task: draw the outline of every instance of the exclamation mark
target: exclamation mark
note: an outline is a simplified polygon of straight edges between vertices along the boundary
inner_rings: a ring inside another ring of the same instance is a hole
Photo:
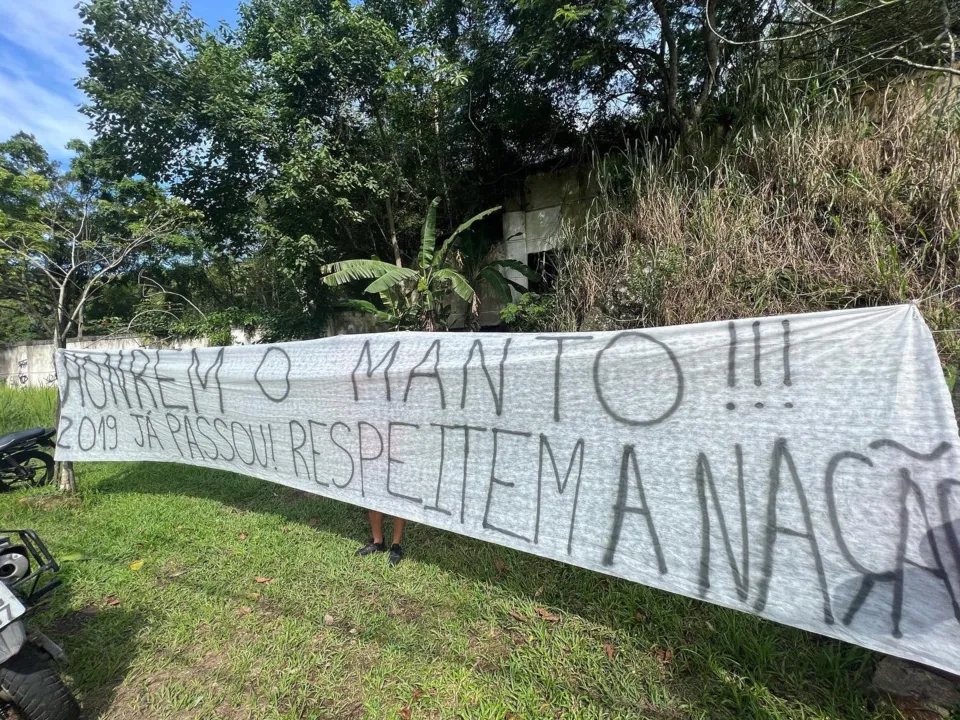
[[[789,320],[784,319],[782,322],[783,334],[783,383],[786,387],[792,385],[790,370],[790,325]]]
[[[760,365],[761,353],[760,326],[760,321],[758,320],[753,322],[754,354],[754,382],[755,386],[762,386]]]
[[[729,321],[728,326],[730,337],[728,355],[728,387],[733,388],[736,386],[736,356],[737,336],[735,322]]]

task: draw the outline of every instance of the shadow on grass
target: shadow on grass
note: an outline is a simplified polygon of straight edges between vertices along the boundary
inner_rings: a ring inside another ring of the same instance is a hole
[[[773,692],[780,701],[812,708],[830,716],[867,717],[878,709],[867,693],[867,687],[878,656],[854,645],[796,630],[752,616],[579,568],[422,525],[410,525],[405,540],[408,556],[413,562],[429,564],[466,580],[492,585],[523,602],[542,605],[571,614],[630,637],[633,643],[659,658],[666,649],[673,655],[663,680],[694,714],[732,717],[778,717],[757,688]],[[179,465],[145,463],[121,468],[100,480],[93,492],[181,495],[215,501],[239,510],[271,514],[343,537],[361,545],[370,535],[363,509],[245,476]]]
[[[65,650],[68,659],[59,667],[62,672],[72,678],[72,690],[82,705],[82,718],[98,718],[110,707],[118,688],[123,681],[138,648],[138,632],[145,625],[141,613],[117,607],[88,605],[78,610],[71,608],[69,588],[65,582],[54,593],[51,602],[44,607],[40,615],[31,622]]]

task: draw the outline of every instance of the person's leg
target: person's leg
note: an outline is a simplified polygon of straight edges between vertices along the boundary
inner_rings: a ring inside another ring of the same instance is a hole
[[[383,533],[383,513],[371,510],[368,513],[372,539],[368,544],[358,549],[356,553],[357,556],[365,556],[380,552],[385,552],[387,548],[384,542]]]
[[[368,515],[372,536],[374,543],[381,544],[383,543],[383,513],[377,511],[372,510],[368,511]]]
[[[394,518],[393,527],[393,534],[392,545],[390,549],[389,562],[391,566],[398,564],[403,559],[403,551],[401,543],[406,522],[406,520],[401,518]]]
[[[393,527],[393,534],[392,543],[396,545],[401,545],[402,541],[406,520],[401,518],[394,518]],[[382,514],[381,516],[381,522],[382,520]]]

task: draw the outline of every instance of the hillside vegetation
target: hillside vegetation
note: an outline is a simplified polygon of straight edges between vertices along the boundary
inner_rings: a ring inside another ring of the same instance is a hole
[[[559,330],[608,329],[696,322],[736,317],[917,301],[937,335],[946,360],[958,359],[958,335],[947,331],[960,328],[960,107],[957,87],[942,82],[927,88],[916,82],[858,95],[819,94],[769,106],[766,120],[721,140],[701,136],[695,144],[662,152],[656,143],[634,145],[630,151],[605,157],[596,167],[590,182],[595,192],[583,223],[569,226],[559,252],[556,294],[538,321]]]

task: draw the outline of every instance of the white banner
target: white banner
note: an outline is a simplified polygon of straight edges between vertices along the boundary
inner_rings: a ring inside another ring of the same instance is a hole
[[[56,359],[63,404],[57,451],[59,460],[136,460],[169,461],[231,470],[707,601],[960,673],[960,544],[952,517],[960,512],[958,428],[931,335],[915,305],[596,334],[375,334],[281,344],[192,350],[62,351]]]

